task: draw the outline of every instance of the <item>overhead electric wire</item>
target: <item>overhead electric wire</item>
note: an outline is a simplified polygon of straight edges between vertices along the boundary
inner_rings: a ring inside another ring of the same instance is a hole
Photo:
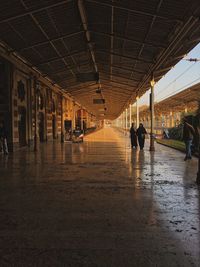
[[[161,90],[163,91],[157,92],[159,93],[155,95],[155,99],[156,98],[162,93],[164,93],[162,92],[169,88],[169,86],[170,86],[175,82],[186,73],[192,68],[194,67],[197,62],[195,62],[191,65],[185,70],[177,77],[172,81],[163,89]]]
[[[165,99],[172,96],[176,93],[180,92],[184,89],[186,89],[190,86],[195,82],[200,80],[200,76],[199,78],[194,80],[188,84],[185,85],[174,92],[160,99],[159,102],[160,102]]]

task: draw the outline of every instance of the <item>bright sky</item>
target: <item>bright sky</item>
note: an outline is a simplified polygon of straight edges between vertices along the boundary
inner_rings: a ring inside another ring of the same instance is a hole
[[[184,60],[182,60],[172,69],[160,80],[158,82],[155,86],[155,101],[158,102],[164,99],[197,83],[200,82],[200,61],[196,62],[191,62]],[[184,58],[196,58],[200,59],[200,43]],[[139,105],[149,105],[149,95],[150,91],[149,91],[143,95],[139,101]]]

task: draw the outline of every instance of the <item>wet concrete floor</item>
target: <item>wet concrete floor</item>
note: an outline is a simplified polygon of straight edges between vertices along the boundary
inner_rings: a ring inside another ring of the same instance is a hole
[[[163,146],[157,145],[156,152],[149,152],[147,143],[144,151],[131,150],[128,138],[113,128],[106,128],[88,136],[83,144],[55,143],[42,144],[38,153],[23,150],[7,157],[0,155],[0,266],[49,267],[143,267],[200,267],[200,200],[199,189],[195,184],[197,165],[196,159],[187,162],[183,162],[184,154]]]

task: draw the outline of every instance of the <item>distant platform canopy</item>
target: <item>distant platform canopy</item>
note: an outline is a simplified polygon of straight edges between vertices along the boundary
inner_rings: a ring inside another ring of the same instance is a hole
[[[155,111],[156,115],[161,114],[168,114],[171,112],[183,112],[184,110],[191,111],[195,111],[199,108],[200,102],[200,83],[198,83],[194,85],[165,99],[157,103],[155,103]],[[149,114],[150,112],[148,107],[144,108],[143,109],[140,113],[141,116],[145,116]]]
[[[74,97],[78,102],[98,116],[99,112],[98,105],[93,104],[96,97],[96,89],[101,88],[102,99],[105,99],[105,118],[113,119],[120,115],[127,105],[134,102],[137,95],[141,96],[148,90],[152,72],[156,82],[167,72],[187,53],[199,42],[200,30],[200,8],[199,1],[193,0],[168,0],[130,1],[124,0],[120,1],[102,0],[48,0],[44,1],[34,0],[9,0],[0,2],[0,35],[1,45],[7,48],[10,53],[24,58],[29,65],[38,69],[42,75],[49,78]],[[77,78],[83,77],[83,73],[98,73],[99,79],[82,80]]]

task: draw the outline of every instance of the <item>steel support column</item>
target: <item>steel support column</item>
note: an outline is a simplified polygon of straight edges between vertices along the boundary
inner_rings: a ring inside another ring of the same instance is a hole
[[[139,107],[138,103],[139,97],[136,97],[136,128],[140,127],[139,126]]]
[[[63,103],[63,99],[64,101],[63,96],[61,96],[61,143],[64,143],[64,119],[63,112],[64,114]]]
[[[76,126],[75,117],[76,110],[75,112],[75,103],[73,103],[72,110],[72,132],[73,134],[73,130],[75,129]]]
[[[129,125],[131,128],[132,120],[132,105],[130,103],[129,110]]]
[[[83,130],[83,109],[81,109],[81,130]]]
[[[150,110],[151,124],[150,139],[150,146],[149,150],[151,151],[155,151],[154,140],[154,87],[155,83],[153,75],[152,76],[150,84],[151,86],[150,102]]]
[[[128,120],[127,116],[128,114],[127,113],[127,109],[126,107],[125,114],[125,135],[127,131],[127,124]]]
[[[124,111],[122,114],[122,128],[124,131],[124,120],[125,122],[124,117]]]

